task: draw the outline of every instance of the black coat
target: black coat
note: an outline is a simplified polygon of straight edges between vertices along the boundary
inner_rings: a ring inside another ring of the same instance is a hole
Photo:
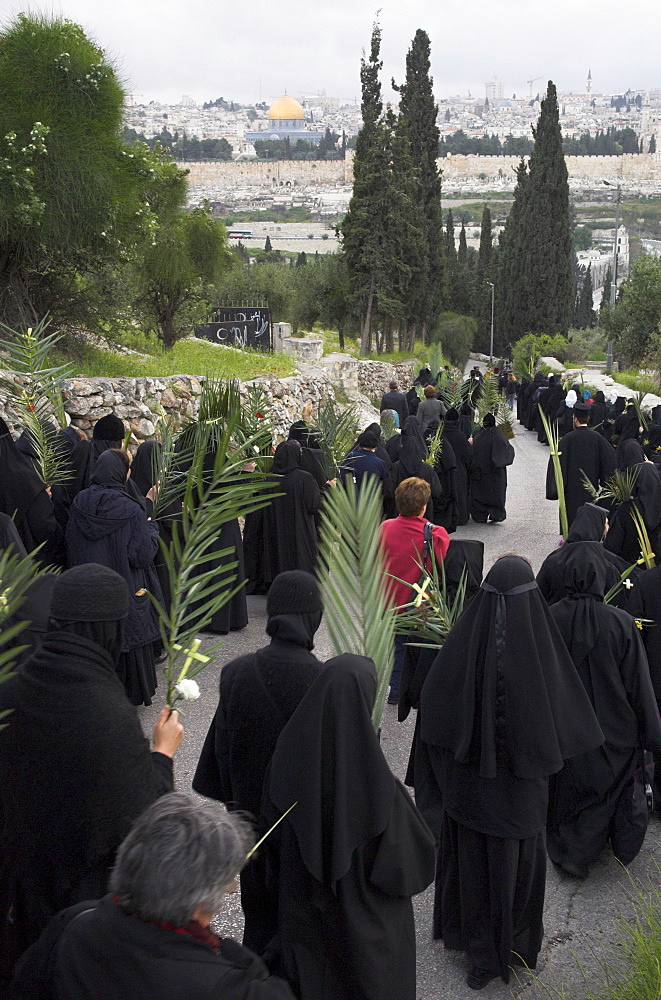
[[[0,686],[0,710],[12,711],[0,736],[0,956],[8,965],[36,939],[53,915],[66,906],[105,893],[116,850],[138,816],[152,801],[172,788],[172,759],[150,751],[134,708],[129,704],[110,655],[93,641],[69,633],[50,632],[39,649],[12,679]],[[13,921],[6,920],[11,909]]]
[[[396,390],[392,390],[382,395],[380,410],[391,409],[398,413],[399,417],[399,427],[403,427],[404,421],[409,415],[409,406],[407,400],[407,396],[403,393]]]
[[[582,473],[586,474],[595,488],[606,483],[615,472],[615,451],[602,435],[584,426],[568,433],[562,440],[560,463],[563,476],[568,523],[571,524],[579,508],[592,501],[592,497],[583,484]],[[547,499],[557,499],[557,493],[552,459],[549,458],[547,477]]]
[[[500,428],[493,426],[485,426],[476,431],[473,443],[473,459],[471,475],[471,515],[477,522],[486,522],[488,517],[493,521],[503,521],[506,515],[507,466],[513,463],[515,455],[514,449]]]
[[[444,437],[453,448],[456,461],[455,481],[457,496],[457,524],[462,525],[468,523],[470,504],[470,472],[472,467],[473,453],[472,447],[465,435],[459,428],[459,421],[451,421],[446,418],[444,422]]]
[[[153,1000],[166,997],[170,1000],[293,1000],[293,995],[285,982],[269,975],[263,961],[231,939],[221,940],[219,953],[209,944],[190,935],[146,922],[126,913],[109,897],[97,901],[84,902],[59,914],[27,954],[18,968],[12,994],[13,1000],[86,1000]]]
[[[114,570],[124,577],[128,585],[130,606],[128,618],[125,623],[122,649],[126,651],[154,641],[160,635],[157,612],[146,592],[138,595],[139,590],[152,592],[160,601],[161,594],[154,563],[158,547],[158,528],[154,521],[149,521],[141,504],[125,492],[93,484],[77,495],[71,508],[66,534],[68,565],[72,567],[86,563],[98,563]]]

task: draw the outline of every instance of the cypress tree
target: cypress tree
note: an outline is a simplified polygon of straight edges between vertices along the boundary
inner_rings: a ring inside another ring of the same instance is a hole
[[[441,204],[441,176],[437,163],[440,133],[437,125],[438,107],[433,96],[433,80],[430,74],[430,42],[426,31],[417,29],[406,58],[406,82],[399,87],[393,86],[400,94],[400,115],[408,137],[411,160],[416,173],[415,199],[422,214],[423,224],[423,263],[415,284],[416,294],[411,306],[416,312],[416,319],[427,337],[436,325],[442,305],[444,282],[444,261]]]
[[[371,352],[373,314],[382,266],[384,218],[387,208],[383,199],[388,183],[388,160],[385,141],[385,128],[379,75],[382,67],[380,57],[381,29],[376,22],[373,27],[369,59],[362,57],[360,74],[362,90],[361,109],[363,124],[357,137],[354,164],[354,184],[352,197],[341,227],[343,244],[352,290],[359,301],[361,321],[361,354],[366,355]]]
[[[591,266],[589,263],[587,269],[582,276],[582,281],[580,289],[576,299],[576,304],[574,314],[574,326],[579,329],[585,329],[592,328],[595,324],[595,314],[593,308],[593,289],[591,271]]]
[[[272,250],[272,245],[269,234],[267,235],[264,248],[265,252],[270,253]]]
[[[499,330],[506,339],[517,339],[526,333],[545,334],[567,334],[573,313],[574,295],[568,179],[562,144],[556,88],[550,80],[546,96],[542,102],[539,120],[533,134],[535,142],[527,170],[523,161],[519,168],[513,206],[503,234],[498,280],[499,316]]]
[[[609,264],[604,281],[601,304],[600,305],[600,315],[603,314],[610,309],[611,292],[612,282],[612,269]]]
[[[474,275],[469,261],[465,225],[462,220],[459,242],[459,246],[456,257],[456,266],[454,271],[451,292],[451,306],[453,311],[463,315],[472,314]]]
[[[474,315],[478,324],[478,328],[476,336],[476,349],[487,352],[489,348],[491,309],[491,290],[488,282],[493,280],[492,273],[494,265],[494,254],[491,215],[489,207],[485,203],[481,221],[480,240],[475,278],[475,288],[473,300],[474,308]]]
[[[656,153],[656,136],[652,135],[650,140],[649,147],[649,153]]]

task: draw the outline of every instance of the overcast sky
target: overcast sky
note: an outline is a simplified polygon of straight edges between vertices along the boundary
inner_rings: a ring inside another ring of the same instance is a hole
[[[417,27],[426,30],[431,38],[432,68],[437,98],[460,94],[485,97],[484,82],[495,75],[504,82],[506,97],[527,95],[529,78],[540,77],[532,86],[535,94],[550,77],[559,88],[583,93],[588,69],[592,70],[593,92],[609,93],[661,86],[661,6],[658,0],[579,2],[575,0],[297,0],[99,0],[67,0],[24,6],[14,0],[0,0],[2,23],[23,9],[60,14],[81,24],[107,52],[138,102],[154,99],[176,104],[184,93],[201,102],[221,96],[244,103],[275,98],[285,92],[295,96],[321,92],[347,100],[360,99],[359,66],[362,48],[367,48],[378,3],[382,1],[381,12],[384,96],[391,98],[390,78],[403,78],[406,51]]]

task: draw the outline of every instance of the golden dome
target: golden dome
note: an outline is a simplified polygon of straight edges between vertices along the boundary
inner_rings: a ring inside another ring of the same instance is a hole
[[[269,120],[304,120],[304,112],[299,102],[286,95],[275,100],[269,111]]]

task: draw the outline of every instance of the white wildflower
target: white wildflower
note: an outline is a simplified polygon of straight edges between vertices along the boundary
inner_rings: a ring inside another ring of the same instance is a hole
[[[175,685],[175,689],[181,696],[185,700],[197,700],[200,696],[200,690],[196,681],[192,679],[188,679],[184,678]]]

